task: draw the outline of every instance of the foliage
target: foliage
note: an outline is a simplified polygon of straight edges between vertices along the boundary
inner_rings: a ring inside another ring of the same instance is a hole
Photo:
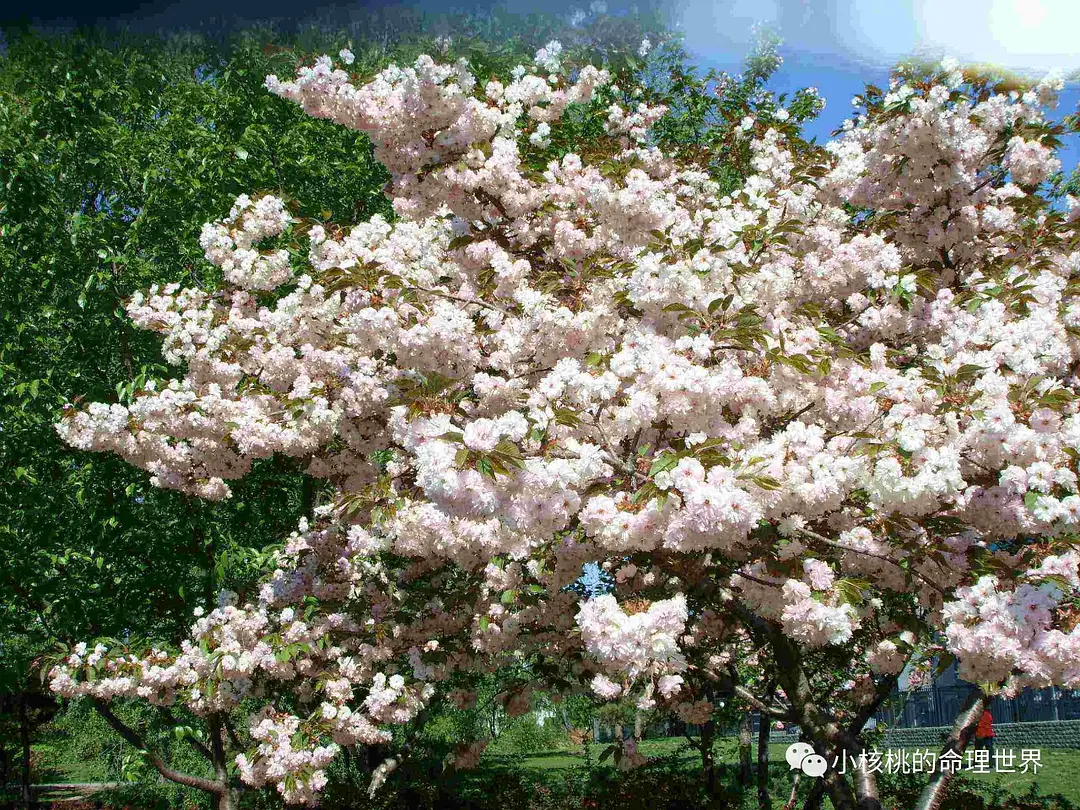
[[[27,629],[41,642],[81,634],[175,634],[187,625],[191,606],[224,587],[241,587],[264,565],[257,553],[279,540],[311,502],[300,477],[287,463],[265,464],[242,496],[223,508],[207,508],[147,487],[145,477],[101,457],[74,457],[59,446],[52,425],[76,393],[124,399],[127,379],[160,369],[160,349],[126,325],[117,308],[134,292],[152,282],[213,282],[190,249],[190,234],[240,188],[265,187],[305,198],[311,210],[369,214],[380,207],[381,170],[370,159],[364,137],[310,120],[268,100],[261,87],[262,73],[289,57],[263,45],[260,37],[241,37],[231,51],[194,39],[113,42],[91,33],[56,40],[9,33],[9,48],[0,66],[0,149],[4,266],[17,269],[19,283],[5,285],[2,294],[3,432],[3,562],[6,618],[4,638]]]
[[[64,404],[80,394],[125,399],[129,379],[161,369],[160,348],[127,325],[120,307],[133,292],[151,283],[184,282],[215,283],[190,250],[190,234],[240,188],[264,187],[304,198],[313,214],[325,211],[364,217],[385,206],[380,191],[383,176],[364,137],[304,117],[267,97],[261,79],[272,66],[288,63],[290,50],[268,45],[269,32],[252,32],[223,43],[186,36],[167,40],[84,32],[61,38],[9,30],[0,69],[0,258],[8,282],[0,292],[0,512],[0,691],[16,693],[37,687],[31,664],[58,641],[84,635],[177,637],[190,623],[191,609],[225,587],[243,591],[265,566],[265,555],[311,506],[316,490],[291,463],[276,461],[261,465],[235,502],[214,508],[148,486],[146,476],[103,456],[73,456],[61,447],[53,426]]]

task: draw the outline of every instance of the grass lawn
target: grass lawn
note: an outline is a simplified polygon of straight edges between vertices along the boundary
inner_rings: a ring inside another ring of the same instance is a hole
[[[53,739],[47,739],[33,744],[33,766],[32,779],[34,783],[41,784],[68,783],[86,783],[108,781],[104,763],[83,760],[73,757],[70,751]]]
[[[1041,794],[1061,794],[1072,803],[1080,805],[1080,750],[1066,749],[1041,749],[1041,759],[1037,774],[1020,772],[1020,750],[1014,748],[1016,773],[982,773],[960,772],[986,787],[987,792],[1000,788],[1016,795],[1026,793],[1034,782]],[[562,769],[583,766],[585,761],[581,750],[561,749],[521,755],[486,754],[484,759],[493,765],[514,766],[528,770]],[[684,738],[644,740],[638,749],[648,757],[668,757],[675,756],[689,768],[695,767],[700,761],[698,752],[687,745]],[[717,763],[738,763],[737,740],[723,737],[716,744]],[[787,746],[783,744],[771,744],[770,749],[771,770],[786,771],[788,767],[784,757]],[[595,744],[591,746],[592,757],[597,757],[607,744]],[[753,756],[756,762],[756,741]]]
[[[1060,793],[1075,804],[1080,804],[1080,750],[1068,749],[1041,749],[1041,765],[1037,775],[1020,773],[1018,766],[1016,773],[971,774],[973,779],[988,786],[995,786],[1004,788],[1015,794],[1021,794],[1027,791],[1034,782],[1040,792],[1046,794]],[[1019,764],[1019,749],[1013,750]]]
[[[1080,750],[1042,749],[1038,774],[1019,772],[1019,749],[1015,752],[1017,772],[980,774],[960,771],[983,789],[985,795],[1007,792],[1018,796],[1026,793],[1033,784],[1041,795],[1060,794],[1073,804],[1080,807]],[[526,777],[530,771],[536,780],[544,782],[562,782],[562,770],[570,777],[570,770],[584,766],[585,759],[581,749],[559,748],[527,754],[498,753],[489,749],[483,756],[481,771],[487,771],[487,778],[499,779],[513,771]],[[104,759],[99,756],[90,761],[72,761],[70,748],[57,738],[46,735],[34,744],[35,783],[108,781]],[[653,759],[673,759],[678,763],[677,770],[690,772],[700,768],[700,754],[683,738],[644,740],[639,747],[642,754]],[[794,778],[785,761],[786,744],[770,744],[770,781],[775,808],[780,808]],[[717,764],[727,773],[726,780],[734,779],[733,769],[738,763],[737,741],[733,738],[719,738],[715,748]],[[594,763],[608,744],[591,744],[590,753]],[[613,765],[610,758],[605,764],[605,770]],[[753,803],[748,792],[746,807]],[[756,762],[756,740],[752,756]],[[826,799],[826,810],[832,806]]]

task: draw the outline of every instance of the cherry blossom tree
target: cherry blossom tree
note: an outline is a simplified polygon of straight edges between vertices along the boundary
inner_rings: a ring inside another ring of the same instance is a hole
[[[160,332],[177,378],[142,389],[129,405],[97,403],[69,412],[57,430],[75,448],[120,454],[163,487],[220,500],[256,460],[278,454],[300,458],[336,492],[291,534],[257,596],[241,602],[226,592],[179,649],[78,645],[52,669],[51,686],[59,695],[140,699],[210,717],[221,807],[232,806],[223,752],[230,744],[244,784],[276,787],[290,803],[315,802],[340,747],[388,743],[392,727],[414,723],[437,693],[476,674],[527,661],[533,678],[502,695],[510,712],[527,710],[529,690],[590,688],[600,700],[633,699],[692,723],[707,723],[722,693],[778,722],[793,723],[831,765],[820,783],[836,808],[881,808],[872,772],[841,773],[833,759],[863,754],[863,727],[909,667],[916,680],[952,657],[980,696],[1040,685],[1080,686],[1077,459],[1080,449],[1077,203],[1056,211],[1038,189],[1057,169],[1057,134],[1043,113],[1061,84],[1053,79],[1012,91],[952,64],[898,69],[887,91],[869,88],[835,140],[819,149],[799,140],[784,106],[735,126],[753,172],[734,192],[719,186],[702,151],[666,149],[653,134],[668,112],[649,89],[616,84],[607,70],[577,64],[553,41],[504,82],[428,57],[366,77],[350,76],[347,50],[266,87],[311,114],[369,134],[392,179],[388,188],[397,215],[347,227],[299,219],[275,196],[241,196],[228,216],[203,228],[201,245],[228,285],[221,293],[168,285],[134,297],[127,309],[137,326]],[[566,144],[560,130],[583,113],[601,128],[588,142]],[[596,564],[610,592],[582,594],[582,569]],[[374,772],[374,791],[407,753],[408,742]],[[964,747],[976,704],[961,717],[951,747]],[[617,750],[620,768],[643,761],[632,741]],[[238,731],[231,722],[251,700],[261,706]],[[475,764],[483,743],[460,752],[459,765]],[[923,804],[933,807],[944,780],[934,779]]]

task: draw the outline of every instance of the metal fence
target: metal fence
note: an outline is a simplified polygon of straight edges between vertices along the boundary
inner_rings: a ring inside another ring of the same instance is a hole
[[[947,686],[932,685],[922,689],[901,692],[897,690],[875,716],[876,720],[893,728],[914,728],[952,726],[972,688],[970,684],[961,683]],[[1014,698],[995,697],[991,701],[990,708],[995,723],[1014,723],[1080,720],[1080,690],[1047,689],[1027,689]],[[699,727],[671,719],[664,719],[643,729],[645,738],[681,736],[685,734],[697,737],[700,733]],[[594,729],[600,741],[610,741],[614,736],[614,728],[597,723]],[[723,736],[737,734],[737,727],[716,730],[717,734]],[[759,713],[753,712],[753,731],[757,733],[760,721]],[[633,724],[623,732],[630,733]]]
[[[926,688],[896,693],[888,705],[878,712],[877,719],[893,727],[910,728],[952,725],[972,687],[966,684],[939,686],[935,684]],[[994,697],[989,707],[996,723],[1039,722],[1080,719],[1080,690],[1066,690],[1048,688],[1036,690],[1027,689],[1014,698]]]

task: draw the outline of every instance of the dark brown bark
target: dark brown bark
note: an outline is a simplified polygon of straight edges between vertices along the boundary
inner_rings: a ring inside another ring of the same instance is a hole
[[[877,686],[873,699],[863,706],[852,720],[847,729],[847,736],[856,743],[850,747],[850,754],[856,758],[862,753],[863,747],[859,736],[867,723],[893,691],[898,681],[899,673],[884,678]],[[858,810],[882,810],[875,773],[866,769],[856,769],[854,773],[855,790]]]
[[[805,806],[809,810],[820,805],[822,794],[827,791],[835,810],[882,810],[874,774],[864,770],[855,770],[853,784],[831,766],[835,758],[844,754],[857,759],[864,749],[859,734],[867,721],[891,692],[896,679],[887,679],[880,683],[872,701],[856,715],[845,728],[820,705],[811,690],[810,679],[803,664],[798,646],[784,634],[779,626],[747,611],[742,611],[744,620],[760,643],[767,643],[771,649],[778,668],[780,681],[791,707],[790,713],[818,752],[829,764],[823,779],[819,780]]]
[[[10,774],[10,759],[7,746],[5,741],[0,743],[0,784],[5,785],[9,784]]]
[[[317,486],[315,478],[307,474],[303,479],[302,490],[303,507],[305,514],[310,514],[316,505],[317,493]]]
[[[185,735],[184,738],[192,748],[209,762],[213,763],[213,755],[211,751],[197,739],[189,735]],[[159,711],[161,716],[174,727],[180,726],[180,722],[175,717],[168,708],[160,708]]]
[[[825,791],[825,786],[823,781],[819,779],[815,781],[803,807],[803,810],[820,810]]]
[[[700,740],[703,774],[706,780],[709,793],[712,794],[715,788],[715,759],[713,750],[714,734],[714,724],[710,718],[702,727]]]
[[[788,801],[785,804],[783,810],[795,810],[798,792],[798,788],[801,780],[802,773],[797,771],[794,777]]]
[[[855,806],[854,796],[851,788],[844,776],[830,766],[823,778],[825,786],[833,806],[834,810],[853,810]]]
[[[210,748],[216,781],[225,787],[218,799],[218,810],[235,810],[238,803],[238,797],[236,791],[230,786],[225,745],[225,732],[220,715],[215,714],[208,717],[208,725],[210,736]]]
[[[764,716],[760,720],[757,754],[757,795],[759,810],[771,810],[772,805],[769,790],[769,743],[771,732],[771,722]]]
[[[856,797],[856,810],[883,810],[877,786],[876,778],[874,773],[864,768],[856,768],[853,774],[854,786]]]
[[[412,752],[415,735],[422,729],[428,717],[428,709],[421,710],[411,725],[404,741],[397,754],[384,760],[372,770],[372,776],[368,788],[368,798],[372,799],[389,778],[408,758]]]
[[[809,678],[803,665],[798,647],[775,625],[750,614],[745,614],[751,626],[769,642],[777,665],[780,683],[788,697],[794,715],[801,729],[809,737],[818,753],[824,756],[829,764],[823,780],[835,810],[856,810],[855,795],[845,777],[833,768],[829,751],[850,744],[851,738],[839,725],[819,708],[810,686]]]

